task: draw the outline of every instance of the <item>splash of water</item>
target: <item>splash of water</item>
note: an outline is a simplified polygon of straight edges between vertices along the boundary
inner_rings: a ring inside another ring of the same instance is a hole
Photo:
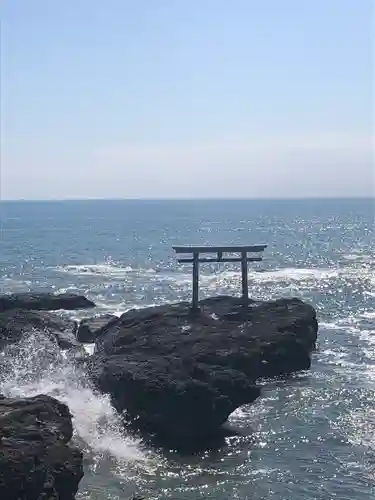
[[[124,434],[119,416],[112,407],[108,397],[97,393],[93,388],[84,372],[76,367],[73,361],[53,343],[40,332],[32,332],[18,344],[9,346],[0,354],[0,393],[10,397],[30,397],[40,394],[46,394],[54,397],[67,405],[72,413],[75,435],[75,439],[94,460],[98,461],[105,456],[111,457],[123,463],[137,462],[145,460],[145,456],[140,447],[140,443]]]

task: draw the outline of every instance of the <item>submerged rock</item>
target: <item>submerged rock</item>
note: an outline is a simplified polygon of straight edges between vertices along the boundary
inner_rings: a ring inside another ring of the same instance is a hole
[[[100,316],[84,319],[80,323],[77,330],[76,337],[79,342],[86,343],[94,343],[104,330],[105,327],[111,322],[115,322],[117,319],[117,317],[111,314],[106,314]]]
[[[190,304],[182,303],[129,311],[102,328],[101,334],[96,343],[96,352],[92,358],[90,368],[93,379],[101,390],[110,394],[117,409],[125,412],[125,418],[139,429],[153,432],[163,438],[172,439],[175,443],[206,438],[216,432],[234,410],[244,404],[253,402],[261,393],[254,383],[259,377],[280,375],[310,368],[310,354],[315,345],[317,334],[316,310],[298,299],[283,299],[270,302],[249,301],[248,307],[244,308],[240,299],[232,297],[217,297],[202,301],[200,312],[193,315],[190,310]]]
[[[18,342],[24,334],[29,334],[33,331],[37,330],[48,335],[49,338],[57,343],[62,349],[66,349],[79,346],[74,333],[76,329],[76,325],[73,321],[64,319],[58,315],[50,312],[12,309],[0,313],[0,348],[8,344]]]
[[[77,449],[69,445],[73,433],[71,418],[68,407],[49,396],[41,395],[32,398],[18,399],[10,399],[0,396],[0,498],[5,500],[50,500],[54,499],[67,500],[73,500],[77,491],[79,483],[83,475],[82,460],[82,453]]]
[[[50,310],[48,311],[61,309],[68,310],[73,310],[90,308],[95,307],[95,304],[84,296],[68,293],[60,294],[56,295],[52,293],[42,293],[28,292],[26,293],[12,294],[0,296],[0,312],[2,312],[13,309],[30,310]]]

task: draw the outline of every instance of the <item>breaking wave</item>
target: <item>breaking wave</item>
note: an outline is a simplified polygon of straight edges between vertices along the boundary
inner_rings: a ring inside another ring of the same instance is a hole
[[[91,264],[71,265],[59,266],[53,269],[59,272],[62,272],[74,275],[83,276],[99,276],[101,275],[114,278],[122,278],[128,274],[134,271],[131,266],[123,266],[112,265],[108,263],[104,263],[102,264]]]
[[[143,462],[146,456],[141,447],[140,442],[131,438],[124,433],[119,416],[111,405],[108,397],[97,393],[93,388],[84,372],[76,367],[73,361],[66,352],[62,351],[40,332],[31,332],[21,343],[7,347],[0,355],[1,368],[0,377],[0,392],[8,397],[30,397],[40,394],[46,394],[54,397],[67,405],[72,412],[75,438],[80,445],[89,455],[94,462],[104,456],[111,457],[120,462],[129,464]]]
[[[85,294],[97,304],[99,313],[109,312],[118,315],[134,307],[145,307],[190,299],[192,284],[191,270],[189,266],[164,267],[156,263],[152,266],[135,268],[120,262],[107,261],[102,263],[92,264],[62,265],[53,269],[53,274],[58,280],[59,286],[55,288],[56,293],[68,291]],[[265,268],[258,266],[249,268],[249,291],[252,298],[267,299],[282,295],[294,295],[308,300],[312,293],[320,293],[334,288],[340,292],[344,287],[361,286],[363,299],[371,301],[375,294],[375,271],[370,255],[360,255],[360,259],[346,259],[340,266],[310,267],[306,266],[296,267],[279,267]],[[218,294],[239,294],[241,289],[241,274],[238,266],[202,265],[200,275],[200,294],[202,298]],[[316,295],[312,300],[316,303]]]

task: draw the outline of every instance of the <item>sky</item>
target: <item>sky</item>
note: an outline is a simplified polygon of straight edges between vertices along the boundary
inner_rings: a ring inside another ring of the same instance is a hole
[[[370,0],[109,0],[3,0],[1,7],[1,148],[0,199],[141,198],[259,198],[356,197],[375,196],[374,136],[374,2]]]

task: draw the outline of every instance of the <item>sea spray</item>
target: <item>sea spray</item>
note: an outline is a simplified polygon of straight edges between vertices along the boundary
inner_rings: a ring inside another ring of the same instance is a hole
[[[72,414],[76,440],[93,461],[98,460],[106,455],[120,462],[131,462],[144,460],[145,456],[141,450],[139,442],[124,434],[119,416],[111,405],[108,397],[95,391],[84,371],[76,366],[73,360],[62,351],[41,332],[32,331],[18,344],[7,346],[0,354],[0,392],[8,397],[30,397],[39,394],[48,394],[67,404]]]

